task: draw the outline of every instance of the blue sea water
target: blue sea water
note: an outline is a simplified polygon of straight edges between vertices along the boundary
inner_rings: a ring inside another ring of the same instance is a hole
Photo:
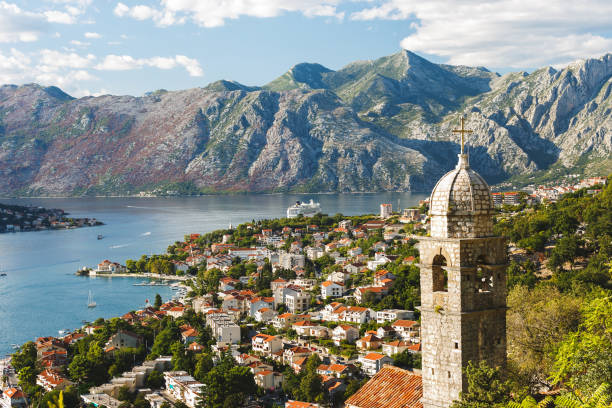
[[[174,292],[168,287],[133,286],[143,280],[136,278],[95,278],[74,276],[75,271],[84,266],[93,266],[105,259],[125,263],[126,259],[139,257],[143,254],[164,252],[168,245],[190,233],[203,233],[252,220],[281,217],[286,214],[286,208],[298,200],[314,199],[320,202],[322,211],[329,214],[341,213],[350,215],[379,212],[379,204],[384,202],[405,207],[416,205],[426,195],[406,193],[371,193],[373,194],[275,195],[237,195],[165,198],[75,198],[41,199],[0,199],[0,203],[42,206],[48,208],[61,208],[75,217],[95,217],[106,224],[102,226],[68,230],[0,234],[0,271],[8,275],[0,278],[0,357],[12,351],[11,344],[19,344],[46,335],[57,335],[59,330],[80,327],[83,321],[92,321],[99,317],[118,316],[143,306],[146,299],[152,299],[157,292],[167,301]],[[90,289],[98,306],[90,310],[86,305]],[[98,234],[105,236],[100,240],[96,239]]]

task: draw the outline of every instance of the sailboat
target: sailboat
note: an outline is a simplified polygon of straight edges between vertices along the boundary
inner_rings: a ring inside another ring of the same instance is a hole
[[[87,304],[88,308],[93,308],[97,306],[97,305],[93,298],[93,295],[90,289],[89,293],[88,302]]]

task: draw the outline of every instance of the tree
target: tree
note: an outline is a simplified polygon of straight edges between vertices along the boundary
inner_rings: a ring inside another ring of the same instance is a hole
[[[234,359],[230,356],[224,356],[219,363],[206,374],[203,382],[205,385],[203,388],[203,400],[206,401],[206,406],[212,408],[223,408],[232,403],[236,404],[236,397],[230,397],[233,395],[240,395],[240,403],[233,406],[240,406],[246,397],[255,393],[257,389],[253,376],[249,368],[236,366]]]
[[[36,346],[32,340],[22,345],[19,352],[14,353],[11,358],[11,363],[18,373],[22,368],[27,367],[33,367],[36,365],[37,357],[37,351]]]
[[[517,286],[510,290],[508,297],[507,329],[509,366],[517,371],[517,378],[526,380],[525,385],[533,389],[541,385],[549,386],[549,375],[552,365],[557,342],[564,336],[577,328],[580,321],[580,299],[570,294],[562,293],[552,285],[545,283],[539,283],[532,291],[524,286]]]
[[[90,364],[86,356],[82,354],[77,354],[70,363],[68,367],[68,372],[72,380],[78,383],[84,383],[89,380]]]
[[[207,373],[214,367],[214,363],[211,355],[206,353],[201,353],[197,358],[194,374],[194,378],[201,382],[203,382]]]
[[[155,297],[154,304],[154,308],[159,310],[159,309],[163,303],[162,298],[160,294],[156,294]]]
[[[163,373],[155,370],[152,370],[147,377],[145,382],[146,386],[152,389],[159,389],[163,387],[165,382]]]
[[[556,354],[552,374],[553,382],[562,384],[575,390],[579,390],[583,396],[593,395],[602,383],[612,384],[612,318],[612,294],[608,291],[600,290],[594,298],[584,304],[581,310],[583,321],[577,330],[569,334],[561,344]]]
[[[25,366],[20,370],[18,374],[19,384],[25,388],[29,386],[32,386],[36,384],[36,380],[38,373],[34,367],[30,366]]]
[[[556,398],[555,402],[556,408],[604,408],[612,406],[612,394],[610,391],[610,387],[607,383],[603,383],[595,390],[591,396],[586,398],[574,393],[566,393]]]
[[[471,360],[465,370],[467,381],[467,391],[460,393],[460,400],[453,403],[450,408],[504,408],[509,401],[509,392],[510,388],[508,382],[504,380],[501,371],[499,367],[493,368],[489,367],[487,363],[482,361],[476,366]]]

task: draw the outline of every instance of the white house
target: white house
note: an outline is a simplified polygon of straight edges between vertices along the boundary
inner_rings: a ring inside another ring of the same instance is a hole
[[[281,339],[275,336],[268,335],[260,333],[252,337],[252,347],[253,351],[268,355],[276,352],[282,350],[282,343]]]
[[[349,325],[340,325],[333,329],[332,336],[335,344],[339,346],[342,341],[345,341],[349,343],[353,343],[359,336],[359,331],[356,327]]]
[[[195,408],[202,388],[203,384],[197,381],[186,372],[184,371],[170,371],[164,373],[164,376],[167,392],[171,394],[174,398],[184,403],[191,408]]]
[[[331,297],[338,297],[343,295],[344,290],[344,286],[342,283],[338,283],[331,281],[324,281],[321,285],[321,296],[325,299]]]
[[[362,365],[362,370],[365,374],[370,376],[374,375],[380,371],[385,364],[393,364],[393,359],[383,354],[372,352],[358,358]]]
[[[379,324],[387,322],[392,322],[401,319],[414,319],[414,312],[412,311],[397,309],[386,309],[382,310],[376,312],[376,320]]]
[[[277,312],[270,308],[266,307],[265,307],[256,311],[254,317],[256,321],[260,322],[267,323],[271,321],[277,316]]]

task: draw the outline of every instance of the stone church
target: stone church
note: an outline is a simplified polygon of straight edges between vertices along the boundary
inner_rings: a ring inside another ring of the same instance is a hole
[[[454,131],[461,133],[461,150],[456,167],[439,180],[430,195],[430,237],[418,236],[420,257],[422,375],[401,374],[392,366],[381,371],[353,397],[347,399],[347,407],[407,408],[446,408],[459,398],[459,393],[467,391],[467,382],[463,370],[470,361],[477,363],[484,360],[491,366],[506,366],[506,280],[507,252],[505,239],[493,235],[494,206],[489,186],[477,172],[470,168],[468,155],[463,153],[463,133],[467,133],[461,120],[461,130]],[[395,395],[388,399],[383,389],[395,389]]]

